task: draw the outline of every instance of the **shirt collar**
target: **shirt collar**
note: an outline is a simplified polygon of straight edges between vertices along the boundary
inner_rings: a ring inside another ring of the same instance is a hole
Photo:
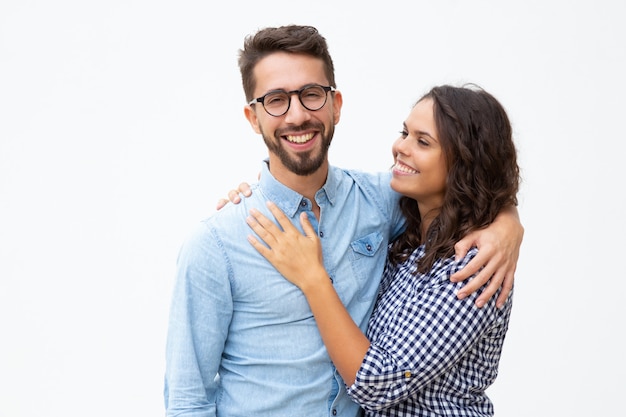
[[[273,177],[269,170],[269,160],[265,159],[262,165],[259,183],[262,191],[265,195],[267,199],[273,202],[289,217],[293,217],[297,212],[304,197],[281,183]],[[337,169],[331,166],[325,183],[320,190],[316,191],[316,198],[319,204],[320,199],[326,198],[332,206],[334,205],[335,199],[338,192],[339,181]]]

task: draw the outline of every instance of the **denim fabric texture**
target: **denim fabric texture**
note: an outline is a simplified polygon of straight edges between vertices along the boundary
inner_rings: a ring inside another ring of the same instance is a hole
[[[245,220],[252,206],[272,218],[265,201],[272,200],[299,227],[298,213],[306,210],[322,241],[325,265],[338,294],[357,324],[365,331],[382,275],[389,241],[400,233],[404,223],[398,204],[399,195],[390,189],[390,173],[371,174],[330,167],[326,184],[316,194],[316,200],[321,209],[320,222],[312,214],[310,201],[276,181],[269,172],[266,161],[262,166],[260,181],[252,187],[252,196],[235,205],[230,204],[199,223],[182,246],[177,260],[177,273],[172,299],[166,351],[165,399],[167,416],[278,417],[303,417],[356,416],[360,409],[347,395],[345,386],[330,360],[307,302],[300,290],[281,276],[246,240],[252,232]]]

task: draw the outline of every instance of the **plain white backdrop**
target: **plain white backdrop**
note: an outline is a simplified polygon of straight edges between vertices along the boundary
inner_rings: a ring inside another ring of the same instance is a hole
[[[414,101],[435,84],[476,82],[502,100],[513,122],[524,177],[519,209],[526,231],[516,277],[515,305],[497,382],[489,391],[499,416],[617,415],[624,395],[624,286],[625,219],[624,131],[626,55],[625,10],[620,1],[452,1],[317,2],[271,1],[240,2],[118,0],[100,1],[0,0],[0,417],[78,416],[163,416],[164,340],[177,251],[192,225],[214,211],[216,201],[242,181],[254,181],[267,151],[243,117],[244,99],[236,59],[245,35],[265,26],[295,23],[316,25],[328,41],[335,62],[337,83],[344,96],[343,114],[330,153],[332,164],[378,172],[391,166],[390,147]]]

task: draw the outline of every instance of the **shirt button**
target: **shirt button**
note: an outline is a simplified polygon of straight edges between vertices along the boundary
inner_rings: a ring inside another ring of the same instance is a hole
[[[307,204],[306,201],[302,200],[300,204],[301,206],[302,207],[306,207]]]
[[[410,378],[412,374],[411,373],[410,371],[405,371],[404,375],[406,379],[407,378]]]
[[[333,415],[337,415],[337,410],[335,409],[333,409],[332,412]]]
[[[367,244],[366,247],[367,250],[370,251],[372,250],[372,246],[369,244]]]

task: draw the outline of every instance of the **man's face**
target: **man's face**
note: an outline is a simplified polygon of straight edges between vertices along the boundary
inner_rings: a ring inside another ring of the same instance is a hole
[[[272,171],[284,169],[301,176],[313,174],[327,163],[328,150],[334,133],[334,126],[339,120],[342,100],[340,92],[328,93],[327,101],[321,109],[313,111],[306,109],[300,101],[297,94],[291,95],[289,110],[283,115],[276,117],[267,113],[260,102],[245,108],[246,116],[256,132],[262,135],[270,154],[270,166]],[[273,90],[283,90],[288,91],[297,90],[306,85],[315,84],[327,86],[328,82],[324,74],[323,64],[321,60],[305,55],[290,54],[281,52],[269,55],[260,61],[255,68],[256,87],[254,97],[260,97]]]

